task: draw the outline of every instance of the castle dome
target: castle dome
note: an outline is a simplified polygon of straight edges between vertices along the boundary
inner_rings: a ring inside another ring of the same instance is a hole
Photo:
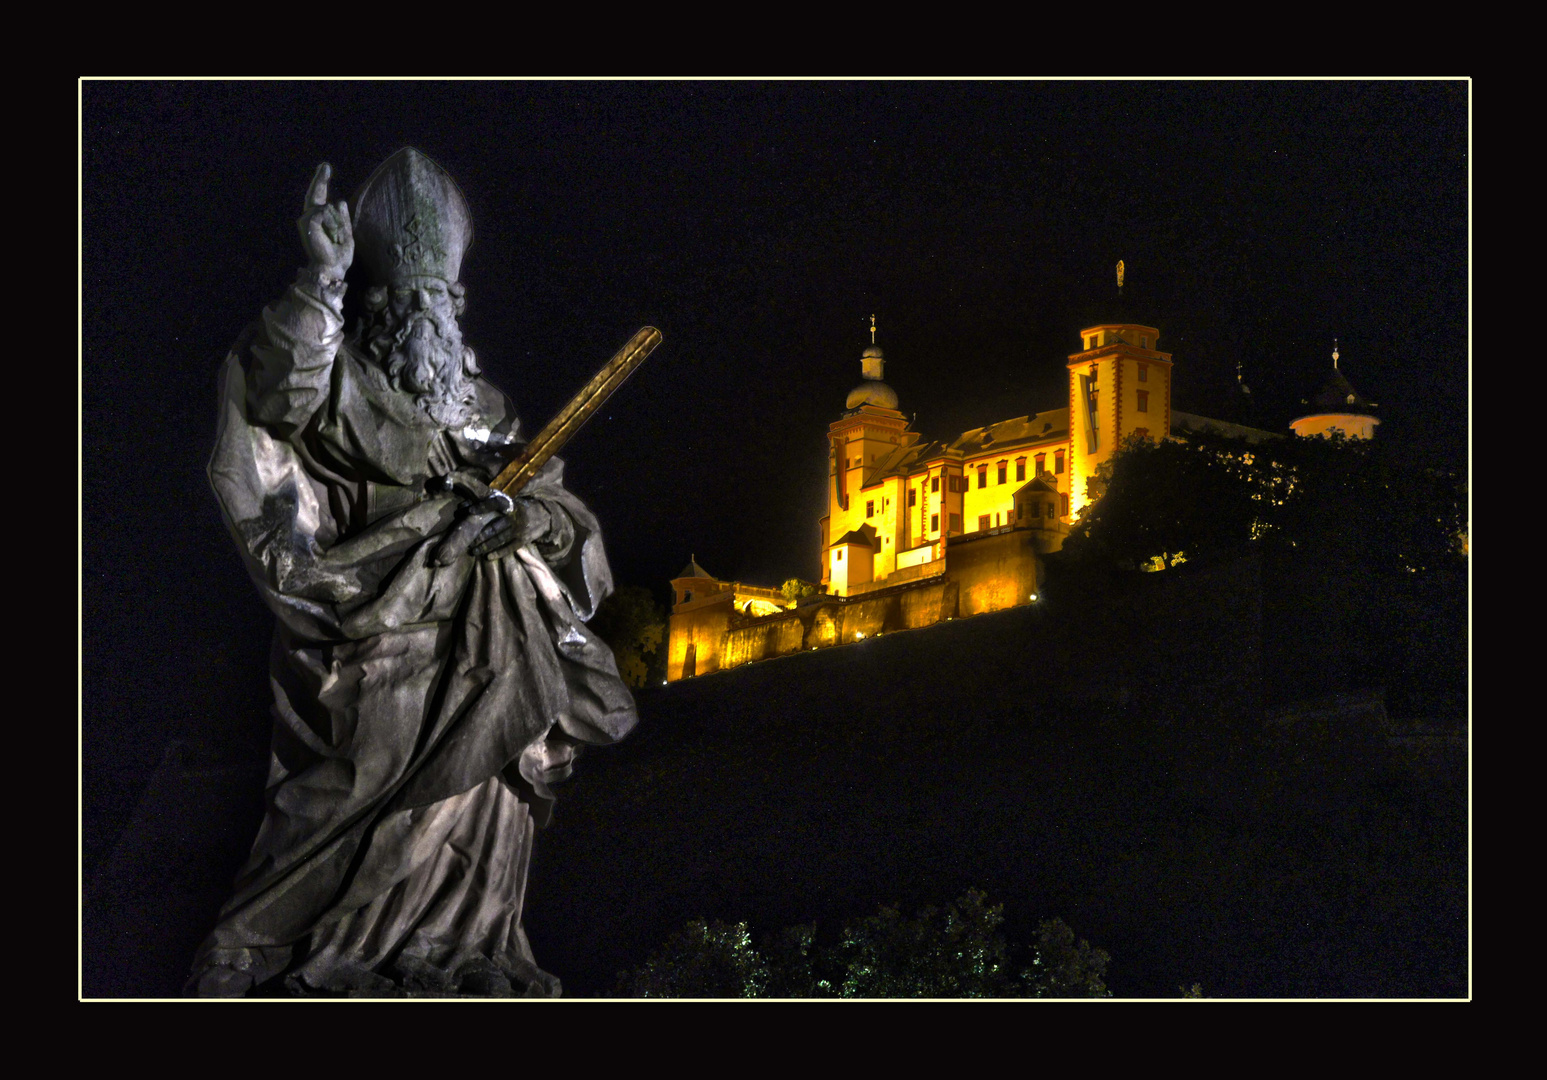
[[[879,380],[866,380],[849,392],[846,401],[846,409],[855,409],[865,405],[872,405],[887,409],[896,410],[898,402],[897,394],[888,384]]]
[[[1336,430],[1350,438],[1373,438],[1375,428],[1382,421],[1372,414],[1377,404],[1367,399],[1355,389],[1337,366],[1339,353],[1335,346],[1332,355],[1335,367],[1320,391],[1310,399],[1302,399],[1302,404],[1310,406],[1313,411],[1290,422],[1290,428],[1298,435],[1324,435]]]
[[[864,381],[848,393],[845,409],[855,409],[867,404],[887,409],[897,409],[898,399],[896,392],[883,381],[884,371],[884,354],[880,346],[871,343],[862,354],[862,372]]]

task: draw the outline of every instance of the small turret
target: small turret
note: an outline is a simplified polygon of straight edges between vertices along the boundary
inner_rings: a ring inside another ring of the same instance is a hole
[[[862,374],[864,381],[848,393],[845,409],[852,410],[867,404],[894,411],[897,407],[898,399],[894,390],[884,382],[884,355],[882,350],[875,342],[876,328],[874,314],[871,318],[872,343],[862,352]]]
[[[1351,384],[1339,367],[1340,352],[1335,341],[1332,353],[1333,371],[1321,388],[1311,399],[1302,399],[1302,404],[1310,406],[1313,411],[1291,421],[1289,426],[1297,435],[1326,437],[1337,431],[1349,438],[1373,439],[1375,428],[1381,421],[1370,412],[1378,406],[1362,396]]]

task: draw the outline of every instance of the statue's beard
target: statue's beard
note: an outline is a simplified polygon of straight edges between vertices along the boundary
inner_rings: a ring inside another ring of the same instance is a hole
[[[474,390],[459,329],[453,319],[445,318],[434,312],[421,312],[409,317],[397,329],[380,333],[372,343],[372,350],[379,357],[394,388],[413,395],[420,410],[442,428],[457,428],[465,425],[474,413]]]

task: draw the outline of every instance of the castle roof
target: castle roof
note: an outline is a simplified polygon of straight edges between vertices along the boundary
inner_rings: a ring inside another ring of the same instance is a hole
[[[1335,368],[1321,389],[1311,400],[1306,403],[1323,412],[1344,413],[1358,413],[1376,407],[1356,391],[1339,369]]]
[[[868,404],[888,409],[897,409],[898,397],[894,389],[880,379],[867,379],[850,391],[847,397],[845,408],[852,410]]]
[[[1284,437],[1279,434],[1258,429],[1244,425],[1188,413],[1173,409],[1171,413],[1171,433],[1180,435],[1190,431],[1205,431],[1233,438],[1240,438],[1252,443],[1258,443],[1272,439],[1278,439]]]
[[[830,546],[835,547],[847,544],[857,544],[874,549],[876,547],[873,536],[867,534],[868,526],[862,526],[858,529],[851,530],[839,538]]]
[[[966,456],[1009,449],[1028,444],[1059,439],[1066,431],[1068,409],[1055,409],[1038,413],[1034,417],[1023,416],[963,432],[948,448]]]
[[[861,364],[864,381],[848,393],[845,409],[853,410],[865,405],[870,405],[892,410],[896,409],[898,402],[896,391],[884,382],[884,351],[877,345],[873,343],[863,350]]]
[[[1056,480],[1051,474],[1042,474],[1025,483],[1012,494],[1012,499],[1017,498],[1024,494],[1056,494],[1058,490]]]
[[[1093,289],[1087,302],[1076,306],[1075,313],[1081,328],[1117,325],[1136,325],[1153,329],[1157,327],[1153,300],[1148,294],[1147,282],[1142,272],[1137,276],[1126,272],[1123,285],[1118,287],[1115,277],[1104,277],[1104,284]]]
[[[695,557],[690,557],[689,563],[676,575],[676,579],[701,578],[712,580],[718,580],[697,564]]]

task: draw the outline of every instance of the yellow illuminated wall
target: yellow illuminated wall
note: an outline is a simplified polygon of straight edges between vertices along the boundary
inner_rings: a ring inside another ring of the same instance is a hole
[[[1374,429],[1380,422],[1379,418],[1357,414],[1326,413],[1307,416],[1291,421],[1290,427],[1298,435],[1305,437],[1330,435],[1334,432],[1340,432],[1348,438],[1373,439]]]
[[[1058,475],[1053,474],[1056,451],[1065,448],[1065,442],[1055,443],[1038,443],[998,453],[981,454],[967,458],[964,464],[969,487],[964,496],[963,532],[970,533],[981,531],[985,526],[990,529],[1013,525],[1015,510],[1014,493],[1036,477],[1036,457],[1043,454],[1048,477],[1063,489],[1067,483],[1068,471]]]

